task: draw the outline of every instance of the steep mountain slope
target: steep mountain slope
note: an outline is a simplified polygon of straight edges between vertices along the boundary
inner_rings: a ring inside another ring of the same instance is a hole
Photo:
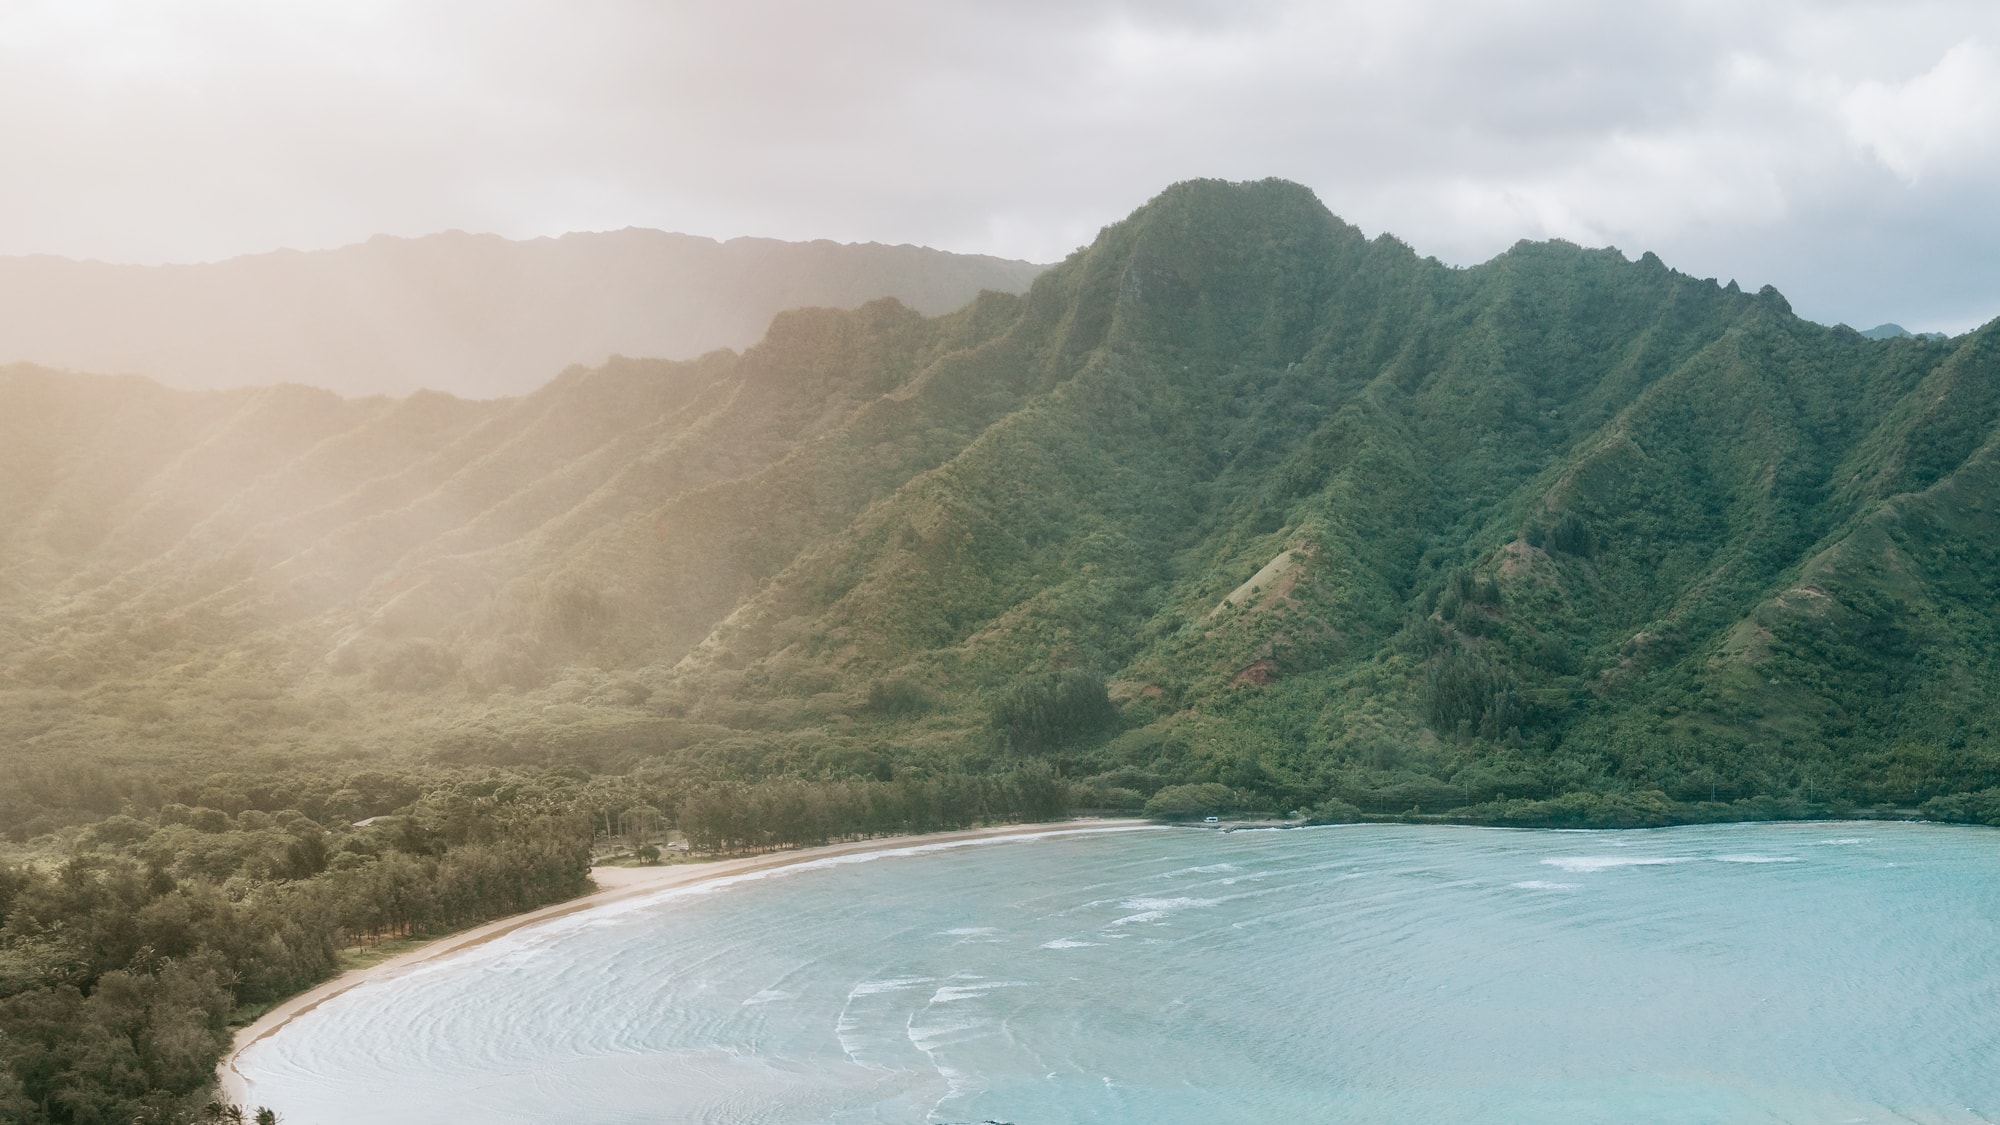
[[[613,355],[689,358],[720,348],[742,349],[756,342],[779,310],[815,306],[851,308],[887,295],[933,316],[961,307],[983,289],[1020,293],[1042,267],[1028,263],[914,247],[740,238],[725,242],[651,230],[631,229],[520,241],[455,232],[412,239],[384,237],[331,251],[270,253],[205,264],[144,267],[41,257],[0,259],[0,363],[23,361],[84,371],[138,373],[177,387],[204,389],[294,382],[358,395],[433,389],[479,398],[527,393],[570,364],[600,364]]]
[[[1188,185],[1164,197],[1065,268],[1075,320],[1104,326],[1079,374],[895,500],[734,617],[683,670],[696,701],[743,665],[754,682],[783,684],[783,669],[881,671],[910,660],[946,699],[1042,668],[1073,666],[1114,675],[1129,724],[1158,717],[1080,765],[1218,779],[1307,801],[1330,795],[1372,808],[1454,807],[1556,793],[1578,784],[1685,800],[1778,794],[1907,803],[2000,780],[1984,719],[1994,700],[1988,457],[1997,377],[1993,327],[1960,341],[1875,343],[1796,320],[1775,291],[1749,296],[1608,253],[1528,244],[1470,272],[1419,262],[1391,241],[1366,244],[1292,189]],[[1231,590],[1261,572],[1269,590]]]
[[[1345,226],[1300,187],[1272,182],[1178,184],[1014,297],[994,293],[936,320],[891,303],[787,314],[746,354],[576,370],[518,401],[343,400],[291,387],[204,395],[21,368],[0,377],[2,513],[0,711],[18,754],[177,754],[193,746],[342,754],[389,746],[456,760],[660,761],[702,776],[976,770],[1042,757],[1113,803],[1145,800],[1597,824],[1927,803],[1943,815],[2000,815],[1995,606],[1999,601],[2000,324],[1956,340],[1875,339],[1798,320],[1774,290],[1748,294],[1609,251],[1527,242],[1476,268],[1457,271]]]

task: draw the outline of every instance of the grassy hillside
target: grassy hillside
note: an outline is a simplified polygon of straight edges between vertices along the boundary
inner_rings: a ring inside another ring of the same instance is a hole
[[[1519,821],[1632,822],[1884,806],[1989,816],[2000,774],[1992,711],[1998,328],[1951,340],[1868,338],[1798,320],[1775,290],[1748,294],[1613,251],[1526,242],[1478,268],[1455,270],[1344,225],[1295,184],[1177,184],[1015,297],[989,293],[956,314],[928,319],[894,302],[784,314],[747,353],[575,369],[520,400],[343,399],[294,387],[188,394],[144,383],[13,368],[2,375],[0,720],[15,759],[151,764],[225,759],[560,764],[620,773],[649,762],[697,779],[852,778],[1004,771],[1043,761],[1102,805],[1211,805]],[[17,833],[68,815],[37,806],[9,812]]]

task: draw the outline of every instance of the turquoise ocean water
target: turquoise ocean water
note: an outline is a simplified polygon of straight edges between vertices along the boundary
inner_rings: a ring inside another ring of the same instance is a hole
[[[866,860],[831,860],[564,918],[338,997],[250,1049],[240,1062],[256,1097],[296,1125],[366,1122],[1009,1122],[1026,1125],[1084,1122],[1972,1122],[2000,1120],[2000,832],[1916,825],[1819,823],[1583,833],[1376,825],[1257,833],[1148,828],[897,851]]]

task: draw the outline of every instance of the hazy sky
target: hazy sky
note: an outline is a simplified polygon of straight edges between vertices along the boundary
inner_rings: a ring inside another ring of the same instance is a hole
[[[0,20],[0,255],[42,252],[119,261],[190,261],[456,228],[524,236],[637,225],[707,234],[894,241],[1052,261],[1178,178],[1283,176],[1309,184],[1338,215],[1455,263],[1476,263],[1524,236],[1650,250],[1693,274],[1775,284],[1813,319],[1958,330],[2000,315],[2000,4],[1967,3],[1319,0],[912,2],[371,2],[3,0]]]

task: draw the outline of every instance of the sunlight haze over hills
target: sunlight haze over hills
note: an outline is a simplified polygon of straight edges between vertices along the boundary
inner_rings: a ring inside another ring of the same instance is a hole
[[[724,242],[656,231],[629,230],[518,242],[458,232],[413,239],[384,238],[331,251],[269,253],[204,265],[124,266],[41,257],[0,259],[0,362],[25,361],[89,372],[142,374],[190,390],[299,382],[353,396],[434,389],[477,399],[527,393],[572,364],[598,365],[614,354],[675,359],[754,344],[781,310],[815,306],[848,307],[891,296],[933,316],[959,308],[985,288],[1018,293],[1041,268],[1032,264],[904,246],[792,243],[746,238]]]

